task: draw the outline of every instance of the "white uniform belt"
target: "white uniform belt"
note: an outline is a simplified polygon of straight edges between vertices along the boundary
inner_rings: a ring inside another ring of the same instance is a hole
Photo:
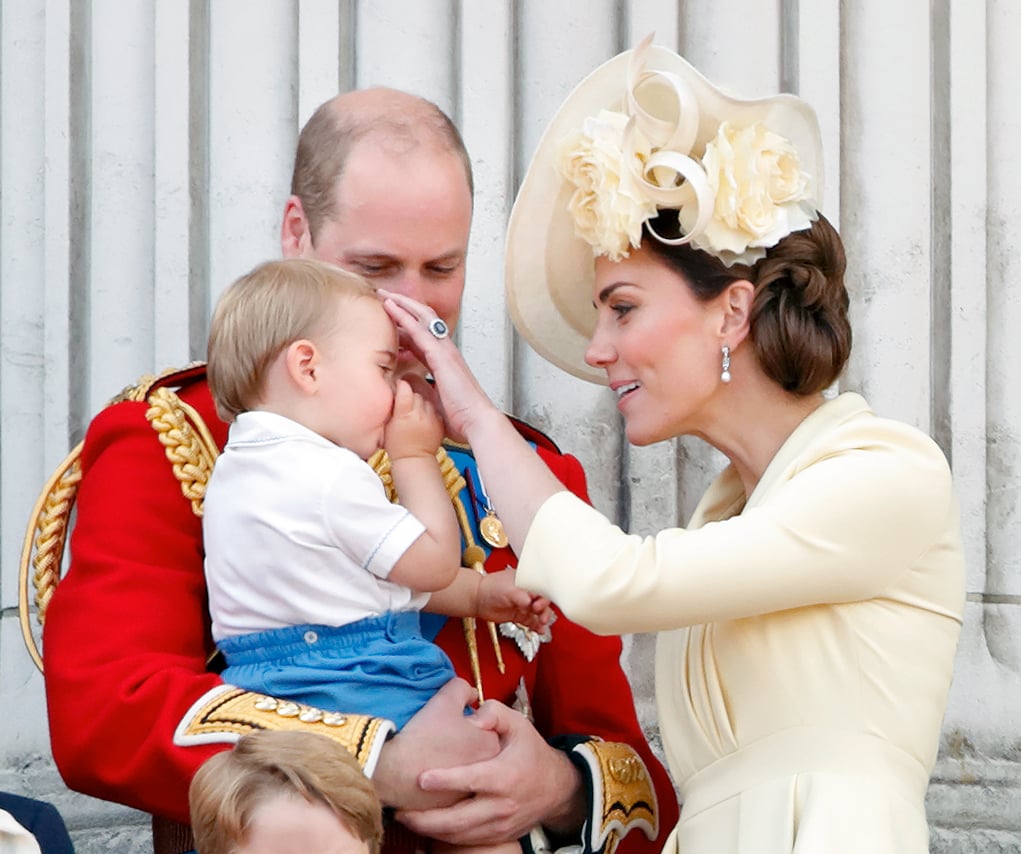
[[[719,759],[692,776],[681,787],[683,821],[736,795],[766,782],[802,774],[825,773],[865,777],[874,784],[901,794],[905,799],[922,807],[930,774],[921,762],[898,747],[878,737],[858,732],[820,727],[795,727],[769,735]]]

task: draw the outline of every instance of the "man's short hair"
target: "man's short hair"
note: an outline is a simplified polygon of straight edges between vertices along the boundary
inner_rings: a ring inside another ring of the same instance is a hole
[[[370,854],[379,854],[383,833],[381,804],[371,782],[364,775],[356,760],[340,744],[321,734],[293,731],[262,731],[241,737],[234,749],[214,755],[201,766],[192,781],[189,791],[191,821],[197,849],[203,854],[228,854],[243,843],[254,813],[260,805],[281,795],[292,795],[326,805],[354,836],[367,843]]]
[[[473,194],[474,188],[471,161],[460,133],[450,118],[434,102],[396,90],[364,90],[378,96],[372,105],[345,109],[342,95],[321,105],[303,127],[298,139],[291,185],[291,194],[299,198],[308,223],[311,238],[314,243],[323,224],[337,216],[335,191],[352,150],[360,140],[371,136],[386,144],[412,147],[423,144],[438,144],[460,158],[464,166],[469,192]]]
[[[240,413],[250,410],[259,402],[268,368],[280,352],[290,344],[303,338],[313,338],[327,332],[336,315],[334,308],[340,299],[374,298],[375,288],[358,275],[320,261],[293,258],[265,262],[237,280],[222,294],[212,317],[207,356],[210,389],[220,417],[229,423]]]

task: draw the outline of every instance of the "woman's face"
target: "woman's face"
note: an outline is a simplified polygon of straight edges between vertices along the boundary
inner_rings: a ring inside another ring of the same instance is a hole
[[[698,302],[684,278],[647,250],[639,249],[620,262],[611,262],[603,256],[596,261],[594,299],[598,312],[597,326],[586,353],[586,363],[606,371],[609,385],[617,394],[618,408],[625,419],[627,439],[634,445],[645,445],[684,434],[704,434],[708,424],[709,404],[720,384],[724,296],[708,302]]]

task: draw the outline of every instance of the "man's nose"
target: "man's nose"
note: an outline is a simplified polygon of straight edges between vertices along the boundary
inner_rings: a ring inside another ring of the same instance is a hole
[[[409,270],[405,270],[391,282],[386,285],[387,289],[416,300],[420,302],[425,302],[426,294],[422,275],[417,271]]]

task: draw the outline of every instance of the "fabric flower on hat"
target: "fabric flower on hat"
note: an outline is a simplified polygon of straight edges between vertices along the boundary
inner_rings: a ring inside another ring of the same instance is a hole
[[[792,141],[760,121],[742,123],[722,118],[716,128],[707,129],[696,91],[675,71],[645,71],[645,57],[652,43],[649,37],[631,54],[623,111],[600,110],[560,144],[557,168],[574,189],[568,207],[578,236],[590,244],[594,254],[620,261],[641,244],[643,224],[665,209],[677,210],[681,234],[665,235],[649,230],[657,240],[670,245],[692,244],[728,264],[753,264],[787,234],[809,227],[816,217],[813,177],[803,172],[798,150]]]
[[[581,129],[565,139],[561,147],[558,168],[563,177],[576,187],[567,206],[574,219],[576,233],[591,245],[595,255],[605,255],[615,261],[627,257],[631,248],[640,246],[643,222],[656,214],[656,204],[647,197],[635,176],[642,172],[651,149],[647,142],[632,140],[632,145],[625,148],[623,140],[629,118],[622,113],[604,110],[597,115],[586,119]]]
[[[702,233],[692,235],[692,244],[732,263],[737,259],[749,263],[765,255],[764,249],[773,246],[788,234],[809,227],[815,216],[813,208],[807,204],[809,180],[801,170],[798,155],[790,141],[757,123],[743,129],[723,121],[715,138],[707,144],[702,160],[709,184],[716,196],[713,214]],[[694,222],[694,213],[682,207],[680,217],[682,228],[690,229]]]

